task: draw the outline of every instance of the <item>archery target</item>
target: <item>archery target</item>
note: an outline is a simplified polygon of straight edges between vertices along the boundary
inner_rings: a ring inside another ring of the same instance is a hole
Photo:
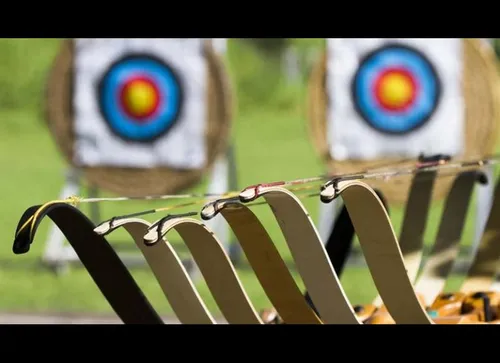
[[[74,155],[75,163],[81,166],[108,166],[141,168],[166,167],[185,169],[198,169],[204,167],[206,161],[205,148],[206,96],[206,63],[203,55],[201,39],[76,39],[75,44],[75,94],[74,99],[75,119],[74,123],[76,137]]]
[[[150,142],[166,134],[176,122],[181,112],[182,104],[182,91],[179,78],[173,69],[160,59],[147,55],[127,55],[110,66],[98,85],[98,97],[101,114],[111,130],[119,137],[129,141]]]
[[[383,133],[396,134],[404,134],[412,131],[424,125],[431,117],[439,102],[441,85],[437,74],[432,64],[423,53],[417,49],[403,45],[393,44],[380,47],[368,54],[362,59],[352,82],[352,99],[359,114],[368,125]]]
[[[329,113],[328,134],[332,157],[337,160],[356,159],[371,159],[387,157],[417,157],[420,153],[431,154],[437,153],[453,155],[459,154],[463,146],[464,109],[461,91],[462,59],[460,39],[330,39],[328,43],[329,50],[327,86],[331,100]]]

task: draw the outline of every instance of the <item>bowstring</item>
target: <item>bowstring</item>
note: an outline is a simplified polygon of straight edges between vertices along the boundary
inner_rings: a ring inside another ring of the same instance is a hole
[[[165,212],[182,208],[187,207],[214,202],[218,200],[222,201],[225,200],[232,199],[240,193],[237,194],[229,195],[223,198],[219,198],[207,201],[203,200],[195,201],[187,203],[177,204],[171,206],[143,211],[119,216],[115,216],[101,223],[102,224],[108,222],[112,223],[118,220],[128,218],[141,216],[154,213]],[[320,195],[319,190],[315,193],[310,193],[306,194],[305,192],[315,188],[315,186],[308,185],[308,186],[303,185],[289,188],[289,190],[294,192],[299,199],[304,199],[312,197],[316,197]],[[251,207],[268,204],[265,200],[260,202],[254,202],[246,204],[246,206]]]
[[[405,175],[410,175],[416,172],[424,172],[447,169],[463,169],[469,167],[480,167],[499,163],[500,154],[494,154],[486,158],[480,159],[465,159],[454,161],[439,160],[431,162],[423,162],[417,161],[415,165],[400,169],[394,168],[394,165],[396,165],[415,160],[416,159],[402,159],[396,162],[388,163],[383,163],[360,172],[332,175],[327,174],[315,177],[268,183],[259,184],[258,186],[265,187],[275,186],[288,187],[288,190],[298,192],[316,187],[308,184],[316,183],[327,180],[336,182],[344,180],[365,179],[382,179],[387,180],[394,177]],[[137,216],[179,209],[185,207],[199,205],[207,202],[207,198],[216,198],[209,201],[234,197],[240,194],[241,191],[230,191],[219,194],[214,193],[196,194],[176,194],[170,195],[114,197],[84,198],[77,196],[71,196],[65,199],[55,200],[47,202],[40,207],[19,229],[16,236],[24,230],[30,223],[30,237],[31,237],[38,217],[43,210],[51,205],[58,203],[65,203],[70,204],[76,207],[82,203],[92,203],[110,201],[115,202],[120,201],[186,199],[194,198],[199,200],[135,213],[114,218],[124,218],[132,216]],[[318,192],[300,197],[305,198],[320,195]],[[452,172],[450,173],[440,173],[439,176],[444,176],[456,174]],[[250,203],[249,206],[266,204],[266,202],[258,203]],[[389,168],[388,172],[382,170]]]
[[[178,194],[160,195],[138,196],[105,197],[90,198],[86,198],[74,195],[67,198],[67,200],[59,200],[53,201],[54,203],[59,202],[63,203],[68,202],[72,204],[92,203],[101,202],[140,201],[157,200],[184,199],[204,199],[213,197],[216,198],[223,198],[238,195],[242,190],[233,190],[222,193],[198,193]],[[324,181],[336,176],[332,174],[324,174],[319,176],[313,177],[290,180],[291,181],[279,182],[288,185],[306,184]],[[396,162],[389,162],[377,164],[375,166],[358,173],[366,173],[374,171],[407,162],[414,159],[403,159]],[[272,182],[267,184],[273,184]]]

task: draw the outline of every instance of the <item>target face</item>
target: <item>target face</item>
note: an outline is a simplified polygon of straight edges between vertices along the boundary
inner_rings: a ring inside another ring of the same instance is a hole
[[[112,64],[104,74],[98,85],[98,94],[100,111],[106,123],[114,134],[124,140],[138,142],[150,142],[166,134],[178,120],[182,110],[183,96],[180,81],[174,70],[161,60],[150,55],[139,54],[125,56]]]
[[[432,64],[424,55],[416,49],[408,46],[389,44],[378,48],[368,54],[362,59],[353,79],[352,86],[352,95],[356,111],[369,126],[380,132],[388,134],[405,134],[415,130],[426,124],[438,106],[441,95],[441,84],[436,71]]]

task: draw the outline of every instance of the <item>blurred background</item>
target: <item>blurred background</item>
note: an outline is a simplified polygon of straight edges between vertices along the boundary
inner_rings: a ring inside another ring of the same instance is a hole
[[[47,128],[44,118],[44,95],[46,78],[61,41],[57,39],[0,39],[0,149],[1,172],[0,231],[0,314],[7,323],[9,314],[28,315],[28,322],[36,322],[35,314],[71,316],[101,316],[115,318],[113,313],[84,268],[75,263],[63,270],[55,271],[40,262],[51,223],[48,219],[43,222],[30,252],[24,255],[13,255],[12,246],[15,229],[21,215],[27,207],[57,198],[63,186],[66,164]],[[323,164],[315,152],[307,131],[306,114],[307,81],[312,67],[325,47],[325,39],[257,38],[253,39],[229,39],[224,57],[230,74],[237,100],[237,107],[232,129],[239,187],[266,181],[284,180],[321,175],[324,171]],[[348,268],[341,279],[352,304],[369,302],[377,293],[366,267],[354,265]],[[151,273],[146,267],[138,265],[131,268],[132,273],[155,307],[165,316],[172,314],[169,305]],[[269,302],[245,261],[241,260],[237,265],[238,273],[256,309],[269,307]],[[158,202],[134,202],[134,204],[101,204],[100,220],[162,204]],[[269,210],[258,206],[256,211],[292,268],[293,262]],[[436,232],[436,220],[442,205],[438,202],[431,212],[431,222],[426,234],[426,243],[431,242]],[[197,284],[211,311],[218,315],[217,307],[202,279],[198,279]],[[314,220],[318,221],[319,203],[315,198],[303,202]],[[110,241],[120,246],[133,245],[122,231],[110,236]],[[402,218],[400,207],[395,207],[391,214],[397,232]],[[464,240],[472,240],[473,224],[467,223]],[[495,51],[500,55],[500,41],[495,39]],[[178,242],[175,247],[184,254],[189,254]],[[207,182],[191,190],[203,190]],[[454,280],[448,288],[453,289]]]

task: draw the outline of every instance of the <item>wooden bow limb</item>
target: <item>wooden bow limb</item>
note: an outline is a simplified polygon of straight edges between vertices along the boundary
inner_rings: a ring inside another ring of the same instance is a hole
[[[447,198],[437,238],[424,266],[422,273],[416,284],[416,289],[425,306],[429,306],[442,289],[450,271],[452,264],[458,253],[459,242],[472,192],[474,183],[480,179],[476,171],[460,173],[454,181]],[[432,185],[425,181],[426,186],[419,188],[418,183],[419,174],[417,174],[412,185],[408,202],[406,217],[403,223],[403,232],[400,237],[400,244],[408,271],[409,276],[414,279],[417,275],[422,255],[424,229],[432,189]],[[412,233],[406,235],[413,236],[413,240],[418,242],[407,248],[404,230],[411,230]],[[410,263],[405,255],[409,254],[415,249],[417,258]],[[413,225],[415,219],[420,226],[417,231]],[[418,200],[424,200],[423,204],[418,208]],[[417,199],[417,208],[411,206]],[[409,224],[414,228],[406,228]],[[407,213],[413,209],[414,213]],[[426,206],[424,211],[421,207]],[[409,216],[415,218],[407,218]]]
[[[94,230],[98,235],[107,235],[123,227],[128,232],[143,255],[148,264],[179,321],[184,324],[216,324],[216,321],[211,314],[200,296],[177,254],[170,243],[165,243],[157,244],[157,248],[152,248],[144,244],[143,238],[152,224],[150,222],[136,218],[129,218],[116,221],[106,221],[97,226]]]
[[[478,171],[461,172],[455,179],[447,197],[436,240],[424,265],[421,273],[415,285],[415,289],[423,306],[428,307],[433,303],[435,299],[442,290],[451,271],[452,266],[458,254],[460,240],[472,194],[473,187],[477,181],[482,181],[484,176]],[[385,323],[393,322],[384,306],[376,310],[376,319],[372,319],[372,323],[385,320]],[[438,312],[433,309],[429,309],[439,317],[450,314],[443,314]],[[415,277],[419,266],[414,266],[413,275]],[[443,311],[447,311],[451,308],[448,304]],[[403,250],[404,241],[400,241],[400,245]],[[404,221],[404,223],[412,223],[411,219]],[[420,254],[423,244],[419,244]],[[417,192],[414,196],[418,197]]]
[[[389,218],[382,203],[373,189],[366,184],[359,181],[346,181],[330,185],[322,191],[323,200],[332,200],[336,197],[342,197],[350,215],[370,272],[379,293],[390,314],[396,323],[405,324],[434,324],[421,304],[412,284],[411,279],[407,272],[403,256]]]
[[[208,209],[217,210],[223,215],[242,245],[245,252],[245,240],[248,240],[248,245],[251,250],[246,252],[248,261],[254,270],[269,298],[273,307],[262,311],[261,316],[262,320],[268,324],[279,323],[323,323],[315,313],[317,311],[307,291],[301,297],[296,284],[277,250],[255,215],[246,215],[252,212],[240,203],[234,200],[214,201],[212,206],[207,206]],[[347,210],[344,205],[336,219],[333,230],[325,244],[326,251],[335,272],[340,277],[348,257],[354,237],[354,230]],[[353,309],[362,321],[370,316],[371,312],[364,307],[357,306]],[[264,239],[258,234],[250,233],[249,229],[257,229],[253,227],[249,228],[249,223],[259,225],[263,235],[268,236]],[[272,279],[271,284],[265,284],[268,278]],[[258,254],[255,250],[257,246],[262,253]],[[207,214],[202,211],[201,216]],[[266,243],[266,239],[271,242]],[[263,272],[258,271],[263,268]],[[259,277],[262,273],[263,277]]]
[[[322,322],[308,304],[279,253],[274,243],[267,232],[254,213],[237,199],[226,199],[213,202],[205,206],[201,213],[202,217],[207,215],[211,218],[218,214],[222,215],[232,230],[256,276],[266,294],[284,323],[293,324],[318,324]]]
[[[181,237],[189,249],[217,304],[229,324],[263,324],[248,297],[240,280],[233,266],[222,245],[213,232],[200,221],[190,218],[174,218],[167,220],[163,223],[155,223],[143,237],[143,242],[147,247],[149,253],[158,255],[158,259],[162,259],[162,254],[165,249],[164,245],[169,244],[168,240],[161,238],[171,230],[175,230]]]
[[[412,282],[416,279],[421,263],[423,252],[425,227],[427,223],[433,189],[437,175],[435,170],[428,172],[417,172],[413,178],[406,207],[401,231],[399,239],[399,244],[407,271],[409,278]],[[381,307],[383,302],[379,294],[372,303],[375,307]]]
[[[284,236],[300,275],[323,322],[327,324],[361,324],[356,315],[344,291],[327,255],[325,248],[313,223],[307,211],[296,196],[286,189],[279,187],[268,187],[259,189],[257,194],[252,196],[251,201],[262,197],[269,204]],[[239,197],[245,202],[247,196],[242,193]]]

